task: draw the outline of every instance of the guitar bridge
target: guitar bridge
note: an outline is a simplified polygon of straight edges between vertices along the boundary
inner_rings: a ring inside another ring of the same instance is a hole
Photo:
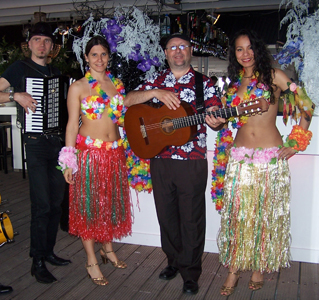
[[[144,120],[141,116],[139,119],[140,123],[140,131],[144,140],[146,145],[149,145],[149,141],[146,130]]]
[[[145,139],[147,136],[146,132],[145,127],[144,125],[140,125],[140,130],[143,138]]]

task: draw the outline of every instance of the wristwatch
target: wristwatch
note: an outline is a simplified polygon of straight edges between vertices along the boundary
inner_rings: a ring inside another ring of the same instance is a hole
[[[13,102],[14,100],[14,89],[11,87],[9,91],[9,98],[10,102]]]

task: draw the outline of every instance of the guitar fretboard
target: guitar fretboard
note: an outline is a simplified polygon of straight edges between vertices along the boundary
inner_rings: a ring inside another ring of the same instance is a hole
[[[233,116],[234,117],[238,116],[238,114],[237,107],[233,107],[229,108],[223,108],[216,111],[207,111],[203,113],[200,114],[196,114],[189,116],[173,119],[173,125],[174,129],[177,129],[189,126],[192,126],[205,123],[205,117],[208,115],[212,115],[216,118],[219,117],[227,119]]]

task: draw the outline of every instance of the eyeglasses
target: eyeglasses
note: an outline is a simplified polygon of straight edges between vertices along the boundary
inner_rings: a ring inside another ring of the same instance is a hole
[[[183,50],[189,47],[191,47],[191,45],[180,45],[178,46],[172,46],[168,48],[165,49],[169,49],[173,51],[177,50],[178,47],[180,50]]]

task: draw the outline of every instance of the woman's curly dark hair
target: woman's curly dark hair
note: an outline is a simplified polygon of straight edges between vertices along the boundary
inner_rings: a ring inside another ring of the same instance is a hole
[[[236,40],[241,36],[246,36],[250,39],[251,47],[254,53],[255,64],[253,72],[256,75],[258,71],[258,81],[267,85],[271,94],[270,102],[275,104],[275,98],[273,92],[273,79],[272,75],[274,71],[271,64],[271,55],[264,42],[257,34],[254,30],[242,29],[234,34],[230,42],[229,49],[229,59],[228,74],[230,79],[232,83],[237,81],[239,75],[239,71],[243,68],[238,62],[236,56]]]

